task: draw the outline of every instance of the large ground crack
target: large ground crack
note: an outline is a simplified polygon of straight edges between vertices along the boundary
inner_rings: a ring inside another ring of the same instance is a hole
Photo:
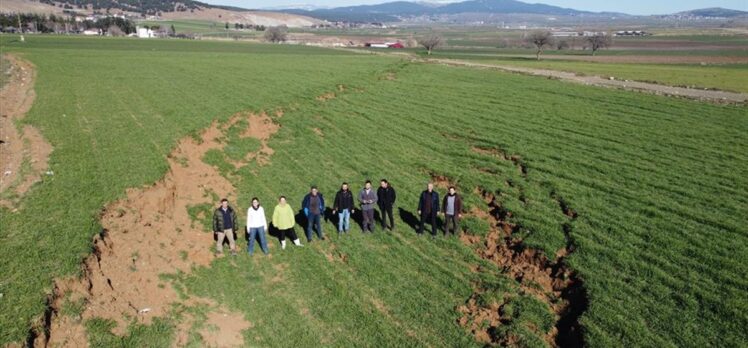
[[[235,201],[235,188],[216,168],[204,162],[203,157],[208,151],[223,149],[228,129],[237,124],[246,125],[246,130],[240,136],[256,138],[261,144],[259,150],[247,154],[241,162],[246,164],[255,159],[262,166],[273,152],[267,145],[267,139],[280,128],[267,114],[240,113],[223,124],[215,122],[200,134],[182,139],[168,158],[170,169],[162,180],[148,187],[128,190],[125,198],[109,205],[101,211],[102,232],[94,237],[92,253],[82,265],[82,277],[56,280],[54,291],[48,302],[50,319],[44,328],[38,328],[31,341],[38,346],[87,346],[84,321],[94,318],[110,319],[117,323],[114,334],[124,334],[128,325],[134,321],[148,324],[154,317],[166,317],[172,314],[175,303],[185,306],[208,306],[223,315],[209,315],[207,320],[229,321],[232,325],[215,324],[219,329],[233,331],[202,335],[203,343],[212,346],[231,346],[244,344],[240,331],[251,326],[242,315],[221,309],[211,299],[191,298],[171,284],[164,275],[189,272],[193,266],[208,266],[213,258],[210,248],[213,236],[200,225],[195,226],[189,208],[198,205],[213,206],[216,193]],[[75,315],[64,315],[62,308],[71,303],[78,303],[82,309]],[[177,326],[177,339],[184,345],[183,339],[188,336],[182,331],[191,329],[192,325],[182,323]],[[231,343],[224,340],[232,337],[237,341]]]
[[[484,200],[485,208],[474,207],[470,214],[489,223],[489,232],[484,236],[466,233],[460,236],[462,241],[473,248],[479,257],[498,266],[502,273],[515,280],[518,285],[518,296],[530,296],[547,305],[554,317],[552,324],[545,328],[532,326],[532,330],[549,345],[555,347],[576,347],[584,345],[579,319],[587,307],[588,303],[582,280],[565,262],[576,247],[571,235],[578,214],[568,203],[554,191],[550,195],[558,204],[560,210],[568,219],[561,227],[566,241],[565,246],[550,259],[541,251],[528,247],[519,236],[520,227],[513,217],[513,213],[502,205],[500,189],[495,191],[479,187],[475,192]],[[486,301],[486,293],[492,291],[491,285],[478,281],[474,286],[474,294],[457,310],[461,315],[459,324],[469,329],[479,342],[492,345],[512,346],[521,344],[519,336],[505,329],[514,321],[512,307],[517,300],[507,292],[495,300]],[[506,161],[511,161],[517,168],[523,180],[527,180],[527,167],[518,156],[510,156],[501,151],[483,148],[473,148],[473,151]],[[481,271],[479,265],[475,271]],[[521,196],[520,201],[525,202]]]
[[[49,156],[52,151],[52,147],[35,127],[28,125],[17,127],[15,123],[23,118],[31,108],[36,95],[33,89],[36,73],[32,64],[14,55],[6,54],[1,59],[9,64],[3,65],[3,69],[9,69],[9,81],[0,91],[0,103],[2,107],[0,111],[0,205],[13,209],[17,206],[23,196],[45,173],[47,169]]]

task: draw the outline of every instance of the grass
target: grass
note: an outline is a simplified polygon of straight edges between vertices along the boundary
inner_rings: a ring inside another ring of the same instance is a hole
[[[10,78],[11,74],[11,68],[10,61],[4,56],[6,55],[0,55],[0,88],[3,88],[8,82]]]
[[[745,82],[748,78],[748,64],[713,65],[707,66],[680,64],[619,64],[580,62],[547,60],[537,61],[505,59],[489,61],[494,64],[574,72],[578,74],[593,75],[605,77],[610,76],[620,79],[649,82],[674,86],[687,86],[697,88],[710,88],[737,92],[748,93],[748,86]]]
[[[698,88],[707,88],[738,92],[748,93],[748,85],[744,81],[748,80],[748,64],[710,64],[705,66],[694,64],[653,64],[631,63],[611,63],[591,62],[556,59],[543,59],[539,61],[529,57],[500,53],[505,50],[469,50],[447,49],[434,52],[431,57],[436,58],[465,60],[489,64],[564,71],[585,75],[593,75],[638,81],[651,82],[674,86],[686,86]],[[567,51],[547,51],[546,54],[572,54]]]
[[[501,205],[511,211],[526,245],[552,255],[569,243],[577,247],[567,261],[583,280],[590,304],[581,319],[588,346],[745,346],[748,321],[748,249],[747,210],[748,124],[744,107],[724,106],[576,85],[546,79],[463,68],[414,64],[385,57],[349,54],[313,48],[212,42],[74,38],[35,36],[22,45],[3,35],[2,48],[21,53],[38,67],[37,100],[25,121],[39,127],[55,149],[49,162],[55,173],[27,194],[18,213],[1,210],[0,268],[4,270],[0,287],[0,344],[23,340],[30,322],[43,311],[43,297],[53,277],[75,273],[99,227],[96,216],[102,205],[123,196],[125,190],[158,180],[168,168],[164,157],[180,138],[238,112],[284,108],[280,131],[268,141],[275,152],[268,165],[247,170],[221,165],[231,148],[203,159],[219,167],[238,189],[240,212],[252,196],[260,197],[270,214],[273,198],[284,193],[296,209],[310,182],[316,183],[329,198],[344,179],[358,189],[364,178],[387,177],[398,191],[397,230],[394,234],[354,235],[281,252],[273,239],[272,258],[241,256],[234,261],[220,258],[207,267],[164,277],[184,296],[204,296],[241,313],[255,325],[243,333],[248,346],[477,346],[471,334],[456,324],[459,314],[454,310],[473,294],[472,284],[479,281],[489,290],[480,298],[488,303],[509,299],[509,322],[499,334],[516,336],[527,346],[544,346],[543,336],[553,321],[546,304],[519,293],[517,285],[456,239],[423,240],[415,236],[406,221],[415,210],[417,195],[432,174],[445,175],[460,186],[469,207],[486,208],[475,187],[500,192]],[[175,324],[166,318],[147,326],[133,323],[124,337],[111,335],[112,322],[92,318],[87,325],[91,345],[137,346],[152,337],[154,346],[170,344]],[[528,172],[524,176],[513,162],[473,151],[473,147],[489,148],[520,156]],[[464,223],[471,233],[486,234],[487,224],[473,217]],[[559,198],[580,215],[573,222],[561,213]],[[314,98],[341,85],[348,88],[322,103]],[[486,266],[480,273],[469,271],[474,263]],[[334,226],[324,224],[329,236]]]

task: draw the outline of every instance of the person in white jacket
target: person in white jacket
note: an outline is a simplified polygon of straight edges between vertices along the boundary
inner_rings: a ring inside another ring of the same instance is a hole
[[[251,205],[247,212],[247,232],[249,233],[248,250],[249,256],[253,255],[254,249],[254,245],[256,237],[259,236],[260,246],[265,255],[269,254],[267,243],[266,233],[268,230],[268,223],[263,208],[260,204],[259,200],[256,197],[252,199]]]

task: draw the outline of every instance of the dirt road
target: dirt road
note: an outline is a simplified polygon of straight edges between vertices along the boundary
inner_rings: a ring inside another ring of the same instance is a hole
[[[588,85],[637,91],[659,95],[685,98],[710,102],[728,104],[748,104],[748,94],[715,90],[695,89],[642,82],[605,78],[597,76],[579,76],[574,73],[553,70],[529,68],[492,64],[485,64],[460,60],[417,57],[409,53],[397,52],[382,52],[358,51],[362,53],[377,54],[404,58],[414,62],[468,67],[497,70],[549,78]]]

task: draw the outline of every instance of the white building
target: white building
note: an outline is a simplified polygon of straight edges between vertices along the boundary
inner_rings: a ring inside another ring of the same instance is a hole
[[[136,27],[137,37],[140,38],[151,38],[155,37],[153,30],[146,28],[138,26]]]

